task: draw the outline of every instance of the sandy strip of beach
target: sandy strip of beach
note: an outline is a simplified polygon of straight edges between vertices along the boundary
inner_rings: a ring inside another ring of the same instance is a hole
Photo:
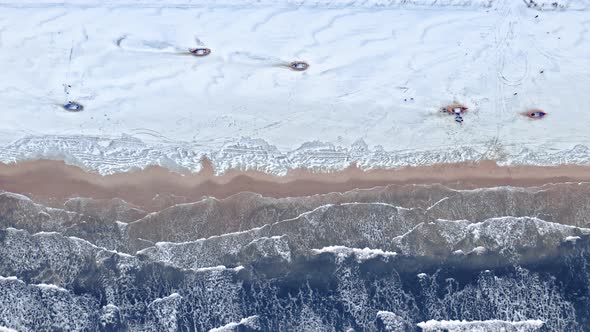
[[[224,198],[239,192],[249,191],[272,197],[292,197],[370,188],[392,184],[443,184],[452,188],[461,189],[502,186],[510,185],[524,187],[537,186],[549,183],[574,182],[590,182],[590,166],[565,165],[552,167],[540,166],[518,166],[512,167],[498,166],[495,162],[489,161],[475,163],[445,164],[429,166],[406,167],[397,169],[364,171],[354,166],[341,171],[328,173],[315,173],[304,169],[293,170],[284,176],[276,176],[254,171],[230,171],[217,177],[210,163],[205,160],[203,170],[198,173],[177,173],[161,167],[152,167],[142,170],[103,176],[60,161],[46,160],[35,160],[9,164],[0,164],[0,190],[24,194],[32,198],[46,202],[50,201],[59,203],[73,197],[110,198],[117,197],[152,211],[155,195],[163,195],[182,197],[182,201],[194,201],[206,196]]]

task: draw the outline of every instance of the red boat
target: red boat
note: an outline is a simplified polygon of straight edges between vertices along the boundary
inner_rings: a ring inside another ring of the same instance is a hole
[[[445,111],[449,114],[455,115],[460,114],[464,114],[468,109],[469,108],[465,106],[460,104],[452,104],[443,108],[443,111]]]
[[[206,56],[210,54],[211,52],[212,51],[208,48],[195,48],[189,50],[192,55],[199,56]]]

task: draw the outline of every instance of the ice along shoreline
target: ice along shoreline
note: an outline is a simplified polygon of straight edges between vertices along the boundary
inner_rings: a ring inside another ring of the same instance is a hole
[[[208,147],[192,143],[171,142],[167,143],[150,143],[126,135],[115,138],[92,136],[29,136],[0,147],[0,162],[10,164],[33,160],[56,160],[102,175],[110,175],[140,170],[155,166],[179,173],[196,173],[202,171],[202,159],[209,160],[215,175],[219,176],[231,171],[254,171],[274,176],[287,176],[290,172],[301,169],[316,173],[334,173],[353,167],[366,171],[392,170],[406,167],[494,161],[500,166],[558,166],[563,165],[590,166],[590,148],[582,143],[561,149],[548,149],[543,146],[505,146],[496,141],[475,145],[442,145],[436,149],[387,151],[380,146],[369,147],[361,138],[348,147],[320,141],[306,142],[294,150],[283,151],[261,139],[241,138],[227,143],[218,148]]]

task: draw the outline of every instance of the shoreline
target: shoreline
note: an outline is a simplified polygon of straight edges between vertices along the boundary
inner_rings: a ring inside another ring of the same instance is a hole
[[[37,200],[61,203],[72,197],[87,197],[99,199],[119,198],[148,210],[152,210],[155,196],[171,196],[171,203],[195,201],[207,196],[223,199],[239,192],[252,192],[274,198],[305,196],[398,184],[402,185],[413,184],[421,185],[440,184],[456,189],[470,189],[486,187],[508,186],[529,187],[553,183],[590,181],[590,166],[567,165],[555,166],[499,166],[493,161],[470,163],[444,164],[364,171],[355,166],[339,171],[327,173],[317,173],[303,169],[290,170],[286,176],[278,176],[256,171],[243,171],[231,170],[218,177],[209,160],[203,160],[203,170],[197,173],[181,174],[159,166],[152,166],[142,170],[106,175],[86,171],[77,166],[67,165],[64,161],[46,160],[35,160],[9,164],[0,164],[0,190],[23,194]]]

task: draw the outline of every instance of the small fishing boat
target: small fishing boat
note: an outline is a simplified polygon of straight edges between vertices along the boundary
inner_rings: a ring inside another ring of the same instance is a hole
[[[211,52],[212,51],[208,48],[193,48],[195,49],[190,49],[189,51],[192,55],[199,56],[206,56],[210,54]]]
[[[301,61],[295,61],[290,63],[290,68],[296,71],[303,71],[307,69],[308,69],[309,66],[310,65],[305,62]]]
[[[69,101],[69,102],[63,105],[62,107],[67,111],[74,112],[78,112],[83,110],[84,108],[84,106],[78,103],[73,101]]]
[[[538,119],[542,118],[547,115],[547,113],[541,110],[531,110],[532,111],[528,111],[526,114],[529,118]]]

